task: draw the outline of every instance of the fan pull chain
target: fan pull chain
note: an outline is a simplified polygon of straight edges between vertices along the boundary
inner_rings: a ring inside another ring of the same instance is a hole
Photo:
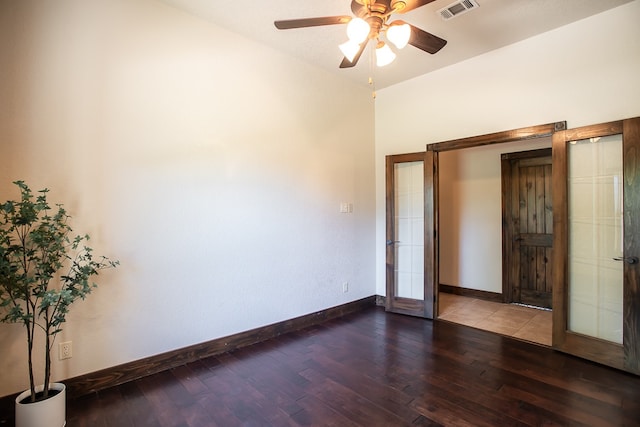
[[[368,79],[368,84],[370,85],[372,92],[372,97],[375,101],[377,95],[376,92],[375,81],[374,77],[375,69],[375,49],[373,47],[369,49],[370,54],[369,55],[369,63],[370,75]]]

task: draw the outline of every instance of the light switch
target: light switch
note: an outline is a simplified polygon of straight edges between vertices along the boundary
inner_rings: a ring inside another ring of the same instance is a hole
[[[353,211],[353,204],[351,203],[345,202],[341,202],[340,205],[340,213],[352,213]]]

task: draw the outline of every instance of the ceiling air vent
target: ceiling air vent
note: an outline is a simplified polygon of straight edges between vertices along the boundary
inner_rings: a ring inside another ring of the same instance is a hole
[[[445,7],[437,11],[443,20],[449,20],[453,18],[463,14],[475,8],[479,7],[479,5],[476,1],[472,0],[460,0]]]

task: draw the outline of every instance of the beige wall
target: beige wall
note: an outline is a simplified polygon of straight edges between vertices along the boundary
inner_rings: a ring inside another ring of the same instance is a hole
[[[37,189],[50,187],[50,199],[66,204],[76,231],[90,233],[95,251],[119,259],[122,266],[99,277],[100,287],[73,310],[59,341],[73,340],[73,359],[54,363],[54,378],[59,380],[306,314],[374,294],[374,199],[373,108],[370,91],[155,1],[20,0],[0,3],[0,201],[18,195],[10,182],[21,178]],[[23,331],[19,325],[1,325],[0,396],[22,390],[28,386]],[[340,202],[353,203],[353,214],[339,214]],[[349,282],[349,293],[342,293],[342,283]]]
[[[570,128],[640,115],[640,27],[637,23],[640,12],[640,1],[635,1],[572,24],[394,86],[378,91],[376,107],[376,287],[379,294],[385,294],[385,250],[384,155],[421,151],[430,143],[565,120]],[[483,253],[488,239],[479,230],[491,230],[498,242],[499,204],[482,205],[484,221],[479,221],[475,213],[467,211],[468,200],[450,201],[460,211],[458,223],[448,224],[454,228],[442,230],[443,249],[452,257],[442,267],[441,276],[457,285],[479,289],[494,290],[499,276],[501,260],[500,256],[486,256],[483,264],[476,258]],[[497,184],[496,168],[498,153],[489,154],[494,165],[491,179]],[[491,189],[477,188],[489,197],[499,191],[494,185]],[[485,185],[474,181],[469,188]],[[467,263],[472,255],[477,259]],[[470,161],[481,160],[471,156]],[[477,194],[468,194],[473,200]]]

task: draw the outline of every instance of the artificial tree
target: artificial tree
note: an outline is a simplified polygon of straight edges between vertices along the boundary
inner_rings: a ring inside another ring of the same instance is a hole
[[[21,200],[14,201],[10,200],[0,204],[0,296],[1,322],[22,323],[26,330],[28,353],[28,370],[32,402],[48,399],[51,374],[51,353],[56,335],[60,332],[72,303],[87,296],[96,285],[91,280],[101,269],[118,266],[118,262],[103,256],[94,258],[92,249],[86,245],[89,235],[72,236],[72,229],[68,223],[70,217],[61,204],[56,204],[53,210],[47,202],[48,189],[40,190],[36,196],[23,181],[14,181],[21,193]],[[36,396],[36,382],[34,376],[33,352],[37,328],[44,332],[44,367],[43,392]]]

